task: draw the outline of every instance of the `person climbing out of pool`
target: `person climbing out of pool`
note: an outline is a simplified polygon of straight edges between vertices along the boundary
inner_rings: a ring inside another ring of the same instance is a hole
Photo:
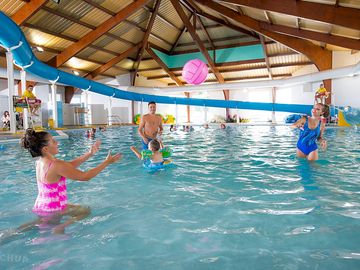
[[[145,151],[146,149],[147,151],[149,142],[152,140],[161,138],[162,132],[163,132],[162,119],[161,115],[157,114],[155,114],[156,112],[156,102],[152,101],[148,103],[148,107],[149,113],[142,116],[138,130],[140,137],[141,135],[142,141],[142,146]]]
[[[322,120],[322,117],[328,117],[329,113],[329,106],[319,103],[318,103],[313,106],[312,112],[312,116],[304,116],[294,123],[291,127],[300,129],[300,136],[297,143],[297,156],[301,158],[306,158],[310,161],[318,160],[318,150],[317,141],[319,142],[322,149],[325,150],[327,146],[327,142],[323,136],[325,128],[325,124]]]
[[[53,233],[64,233],[65,227],[79,220],[86,218],[90,213],[90,208],[68,203],[67,198],[66,177],[78,181],[88,181],[97,175],[111,164],[118,161],[123,156],[119,153],[112,155],[109,150],[107,157],[96,167],[86,171],[82,171],[76,168],[98,152],[101,144],[100,140],[96,141],[85,154],[69,162],[55,158],[55,155],[59,153],[58,143],[47,131],[36,132],[32,129],[27,129],[25,134],[21,141],[22,147],[28,150],[32,157],[40,157],[36,162],[36,176],[38,188],[38,195],[33,208],[33,212],[38,215],[38,219],[32,222],[20,226],[16,231],[20,232],[28,230],[39,224],[57,224],[53,229]],[[70,217],[63,223],[59,223],[64,215]]]
[[[162,143],[159,141],[155,139],[154,139],[149,142],[148,149],[152,152],[151,155],[150,160],[152,164],[158,164],[162,165],[164,161],[163,156],[163,155],[160,151],[163,147]],[[131,146],[130,148],[137,157],[142,160],[144,159],[144,155],[140,152],[138,150],[135,146]]]

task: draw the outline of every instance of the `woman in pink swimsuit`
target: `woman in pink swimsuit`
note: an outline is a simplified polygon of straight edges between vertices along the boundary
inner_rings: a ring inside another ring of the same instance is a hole
[[[111,155],[110,151],[104,161],[94,168],[84,172],[76,168],[98,152],[101,143],[99,140],[95,142],[87,153],[69,162],[57,159],[55,156],[58,152],[58,143],[48,132],[36,132],[32,129],[27,129],[25,134],[21,141],[22,146],[29,151],[32,157],[40,157],[36,162],[36,174],[38,189],[38,195],[32,211],[37,214],[39,218],[33,222],[28,223],[23,225],[18,228],[18,232],[28,230],[34,226],[42,223],[53,224],[58,224],[63,216],[71,217],[63,223],[55,226],[53,230],[54,233],[63,233],[66,226],[71,224],[86,217],[90,214],[90,208],[77,205],[72,205],[67,202],[66,182],[66,177],[78,181],[87,181],[94,177],[111,164],[119,160],[123,156],[120,154]]]

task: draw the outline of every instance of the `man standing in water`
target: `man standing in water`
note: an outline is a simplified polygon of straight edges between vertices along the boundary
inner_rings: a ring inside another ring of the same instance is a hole
[[[155,139],[159,136],[161,136],[163,131],[162,122],[162,118],[160,115],[156,114],[156,102],[152,101],[148,103],[148,107],[149,113],[142,116],[139,127],[138,131],[140,136],[142,137],[142,145],[144,150],[148,149],[148,144],[151,140]]]

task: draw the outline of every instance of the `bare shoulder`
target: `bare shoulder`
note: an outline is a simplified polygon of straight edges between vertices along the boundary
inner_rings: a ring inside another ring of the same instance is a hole
[[[150,119],[149,118],[150,115],[148,114],[144,114],[142,117],[143,121],[144,120]]]
[[[306,122],[307,116],[305,115],[306,116],[302,116],[298,121],[302,122]]]
[[[66,161],[58,159],[57,158],[54,162],[54,163],[53,167],[58,168],[66,166],[68,166],[70,163]]]

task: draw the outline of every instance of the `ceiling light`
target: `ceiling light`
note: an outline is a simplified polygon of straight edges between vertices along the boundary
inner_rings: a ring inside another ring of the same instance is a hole
[[[41,47],[37,46],[36,49],[38,52],[44,52],[44,49]]]
[[[80,74],[78,71],[74,70],[72,71],[74,75],[79,76]]]
[[[51,0],[57,4],[60,4],[60,0]]]

